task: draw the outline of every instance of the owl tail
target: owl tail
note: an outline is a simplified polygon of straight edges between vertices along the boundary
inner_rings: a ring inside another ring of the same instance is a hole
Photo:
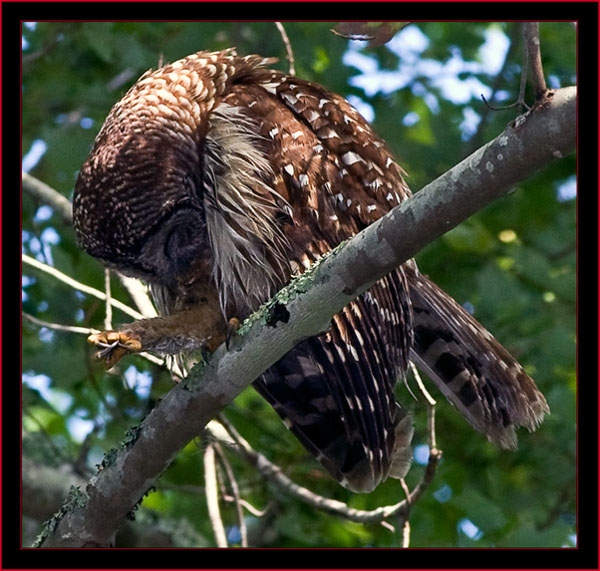
[[[419,273],[415,266],[406,267],[414,316],[414,342],[410,357],[431,379],[452,404],[462,413],[475,429],[485,434],[491,442],[503,448],[517,448],[515,428],[522,425],[532,432],[542,422],[544,414],[550,412],[545,398],[521,366],[491,334],[447,294],[431,281]]]

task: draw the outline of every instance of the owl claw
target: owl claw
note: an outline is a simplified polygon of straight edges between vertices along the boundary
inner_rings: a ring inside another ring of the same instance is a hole
[[[88,342],[102,348],[95,354],[95,358],[106,361],[107,369],[112,367],[122,358],[130,352],[140,351],[142,347],[141,341],[135,333],[119,331],[107,331],[93,334],[88,337]]]
[[[101,342],[96,343],[97,346],[102,348],[102,350],[97,352],[95,356],[99,359],[102,359],[106,357],[109,357],[112,353],[119,345],[119,341],[114,341],[113,343],[109,344]]]
[[[230,346],[230,342],[235,332],[239,329],[240,323],[237,318],[233,317],[233,318],[229,319],[227,326],[226,337],[225,341],[227,350],[229,350]]]

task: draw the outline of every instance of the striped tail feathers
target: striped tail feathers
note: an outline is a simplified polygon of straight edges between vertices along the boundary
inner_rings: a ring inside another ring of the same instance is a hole
[[[450,402],[461,412],[474,428],[486,435],[491,442],[503,448],[514,449],[517,445],[516,428],[522,426],[531,431],[535,430],[550,411],[545,398],[521,366],[491,334],[447,294],[431,281],[417,272],[416,267],[408,273],[414,316],[414,344],[410,356],[420,368],[425,371]]]

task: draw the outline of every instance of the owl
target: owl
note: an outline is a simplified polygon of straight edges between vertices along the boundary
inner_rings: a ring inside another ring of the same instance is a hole
[[[112,364],[127,352],[142,350],[169,355],[213,350],[229,336],[238,323],[342,241],[351,237],[410,196],[404,173],[381,138],[345,99],[317,84],[269,68],[275,60],[253,55],[240,58],[233,49],[214,53],[200,52],[144,74],[111,110],[77,179],[74,195],[74,225],[79,245],[107,266],[147,282],[161,316],[135,322],[92,337],[92,341],[109,348],[100,353]],[[395,385],[403,378],[410,358],[417,363],[472,426],[501,448],[515,448],[517,426],[535,429],[549,409],[543,396],[515,359],[468,313],[422,273],[412,259],[381,280],[332,318],[328,331],[300,343],[254,382],[255,389],[270,403],[298,439],[340,484],[355,492],[369,492],[388,477],[404,478],[411,462],[412,419],[407,410],[395,400]]]

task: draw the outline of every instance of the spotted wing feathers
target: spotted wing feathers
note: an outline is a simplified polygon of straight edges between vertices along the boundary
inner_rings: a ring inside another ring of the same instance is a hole
[[[409,326],[410,312],[399,311],[394,298],[403,284],[402,277],[394,274],[377,284],[365,295],[353,302],[332,319],[331,331],[303,342],[267,371],[255,384],[256,389],[270,403],[301,442],[342,485],[356,492],[369,492],[388,476],[403,477],[410,466],[412,427],[411,416],[396,403],[393,390],[396,381],[404,369],[408,353],[401,332]],[[382,319],[381,314],[395,313],[394,319]]]

